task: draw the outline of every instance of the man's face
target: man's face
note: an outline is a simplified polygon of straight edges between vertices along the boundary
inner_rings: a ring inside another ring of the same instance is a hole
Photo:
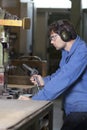
[[[58,34],[52,31],[50,37],[51,44],[57,49],[55,50],[60,50],[65,48],[66,44],[61,38]]]

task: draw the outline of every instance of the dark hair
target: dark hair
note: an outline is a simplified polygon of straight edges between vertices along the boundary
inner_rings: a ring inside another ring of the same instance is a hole
[[[77,34],[72,23],[66,19],[62,19],[64,20],[60,20],[53,22],[54,23],[50,24],[48,34],[50,35],[52,31],[53,31],[59,35],[60,36],[61,36],[61,32],[65,31],[63,32],[66,33],[67,33],[68,37],[69,37],[67,41],[76,39],[77,35]],[[62,33],[62,35],[63,35],[63,34]]]

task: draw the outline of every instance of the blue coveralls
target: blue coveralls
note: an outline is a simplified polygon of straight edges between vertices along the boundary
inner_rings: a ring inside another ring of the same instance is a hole
[[[62,56],[59,67],[56,72],[51,75],[47,76],[48,77],[43,78],[45,83],[44,87],[38,93],[31,98],[34,100],[52,100],[56,99],[60,95],[63,93],[64,93],[64,99],[63,101],[64,107],[66,114],[69,114],[71,112],[80,111],[82,112],[87,111],[87,45],[78,35],[77,37],[69,52],[65,50],[62,50]]]

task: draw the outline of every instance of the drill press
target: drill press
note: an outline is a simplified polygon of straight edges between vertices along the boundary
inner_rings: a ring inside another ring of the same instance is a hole
[[[9,31],[9,26],[23,27],[23,29],[29,29],[30,27],[30,19],[28,18],[24,18],[23,20],[19,20],[17,16],[9,14],[4,9],[3,11],[0,7],[0,95],[3,96],[3,94],[7,94],[8,93],[7,88],[7,72],[9,68],[9,33],[8,29]],[[5,30],[5,26],[7,27]]]

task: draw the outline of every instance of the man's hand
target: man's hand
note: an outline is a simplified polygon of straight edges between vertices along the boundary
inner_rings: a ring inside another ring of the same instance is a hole
[[[42,77],[40,76],[42,75],[33,75],[32,77],[31,75],[30,81],[35,85],[40,86],[44,86],[44,81]]]
[[[20,95],[22,96],[19,96],[18,100],[31,100],[31,98],[24,96]]]

